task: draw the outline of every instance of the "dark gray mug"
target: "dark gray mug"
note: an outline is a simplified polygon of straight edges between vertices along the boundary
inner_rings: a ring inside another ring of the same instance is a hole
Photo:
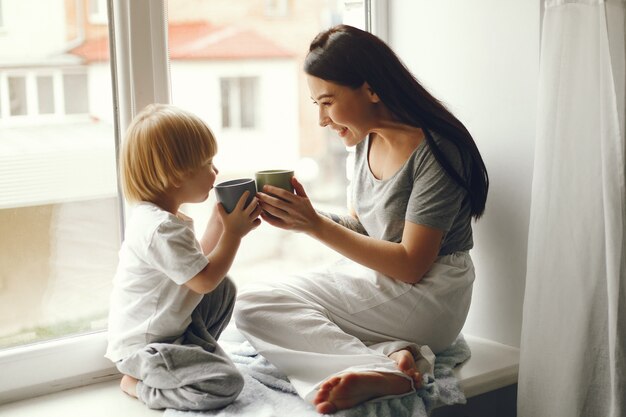
[[[216,194],[217,200],[222,203],[227,213],[231,213],[233,211],[242,195],[246,190],[250,192],[247,198],[245,205],[246,206],[251,202],[256,193],[256,187],[255,180],[250,178],[245,178],[241,179],[238,179],[222,182],[214,186]]]

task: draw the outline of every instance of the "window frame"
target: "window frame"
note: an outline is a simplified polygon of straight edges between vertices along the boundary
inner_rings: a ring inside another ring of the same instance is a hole
[[[151,102],[171,103],[171,95],[167,35],[166,0],[106,0],[110,28],[111,68],[114,105],[117,109],[114,119],[116,149],[119,148],[121,135],[137,112]],[[3,376],[0,380],[0,404],[117,378],[119,373],[112,363],[103,356],[106,348],[106,330],[87,334],[70,336],[60,339],[0,350],[0,366]],[[372,26],[371,19],[374,14],[370,10],[386,10],[388,0],[364,0],[366,15],[366,28],[386,27],[386,22],[379,22]],[[123,233],[126,208],[120,195],[120,226]],[[387,18],[387,13],[376,13],[377,19]]]

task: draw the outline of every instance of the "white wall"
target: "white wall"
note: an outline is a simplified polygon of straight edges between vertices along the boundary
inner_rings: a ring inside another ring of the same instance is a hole
[[[2,1],[2,18],[5,26],[0,29],[0,51],[2,51],[2,60],[6,62],[12,60],[27,61],[31,59],[36,61],[49,54],[61,52],[67,46],[66,32],[65,9],[63,0],[48,0],[44,1],[34,0],[21,0],[17,1]],[[28,16],[28,25],[24,21],[24,16]]]
[[[114,123],[113,114],[113,108],[112,87],[110,63],[108,61],[95,63],[88,66],[88,74],[89,114],[110,125],[112,127]]]
[[[423,84],[464,122],[474,137],[483,156],[490,176],[491,186],[485,215],[474,227],[475,247],[472,252],[477,274],[472,305],[464,332],[519,347],[526,264],[527,241],[534,146],[536,98],[539,65],[540,1],[522,0],[389,0],[389,43]]]
[[[281,60],[270,60],[212,61],[209,65],[205,62],[181,61],[171,63],[172,100],[174,104],[194,112],[207,121],[217,138],[219,146],[216,162],[222,172],[235,171],[253,173],[256,169],[293,168],[299,155],[298,85],[296,63],[291,59]],[[221,128],[220,88],[219,77],[244,77],[247,76],[259,76],[258,119],[260,124],[258,128],[246,131],[242,129],[229,130]]]

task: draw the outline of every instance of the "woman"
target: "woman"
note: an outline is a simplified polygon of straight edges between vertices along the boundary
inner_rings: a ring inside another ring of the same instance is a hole
[[[433,355],[449,347],[461,331],[470,305],[474,268],[468,251],[473,247],[471,221],[484,213],[488,187],[487,171],[475,143],[465,127],[419,84],[390,48],[374,35],[342,24],[319,34],[312,42],[304,65],[311,97],[319,109],[319,125],[335,130],[347,147],[356,147],[350,216],[316,213],[301,184],[294,178],[295,195],[267,185],[258,196],[265,213],[264,220],[274,226],[308,234],[346,257],[328,269],[302,274],[283,281],[243,289],[238,299],[235,314],[237,325],[254,347],[287,375],[301,397],[313,403],[319,413],[331,413],[371,400],[403,395],[419,388],[424,372],[432,371]]]

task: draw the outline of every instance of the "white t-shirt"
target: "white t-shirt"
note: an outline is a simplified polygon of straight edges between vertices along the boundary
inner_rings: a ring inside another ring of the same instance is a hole
[[[180,218],[150,203],[143,202],[135,206],[126,228],[125,239],[120,249],[118,268],[113,282],[108,323],[108,346],[105,356],[115,362],[123,359],[149,343],[173,341],[184,332],[191,320],[191,314],[204,296],[194,292],[183,284],[196,275],[209,263],[193,231],[193,220],[179,213]]]

